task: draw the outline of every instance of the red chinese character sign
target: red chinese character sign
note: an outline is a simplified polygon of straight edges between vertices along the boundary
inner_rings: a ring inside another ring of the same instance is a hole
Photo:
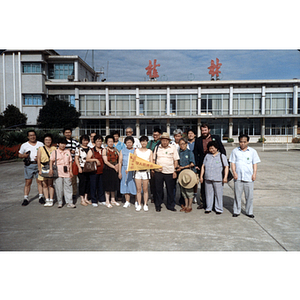
[[[153,66],[151,60],[149,60],[149,64],[148,67],[145,68],[147,71],[146,75],[148,75],[150,80],[152,80],[158,77],[159,77],[158,73],[156,69],[156,67],[160,67],[160,64],[156,64],[157,59],[154,59],[154,64]]]
[[[211,80],[214,80],[214,78],[213,78],[216,74],[216,80],[219,80],[219,73],[221,73],[221,71],[219,70],[222,65],[223,64],[219,63],[219,60],[220,59],[216,58],[216,63],[215,65],[214,60],[211,60],[211,66],[207,68],[210,70],[209,73],[210,75],[211,73]]]

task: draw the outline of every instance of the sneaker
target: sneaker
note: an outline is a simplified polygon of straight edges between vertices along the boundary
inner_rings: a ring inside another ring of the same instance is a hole
[[[44,197],[40,197],[39,200],[40,205],[41,204],[45,204],[45,202]]]
[[[135,203],[135,208],[137,208],[138,204],[137,200]]]
[[[136,207],[136,211],[140,211],[142,207],[141,205],[137,205]]]
[[[193,200],[193,204],[194,202],[196,205],[197,201],[196,195]]]
[[[126,201],[124,205],[123,204],[123,208],[131,207],[130,206],[130,202]]]
[[[98,204],[96,203],[92,203],[93,208],[94,207],[98,207]]]
[[[23,206],[27,206],[29,203],[30,202],[26,199],[24,199],[22,205]]]
[[[103,202],[99,202],[99,205],[104,205],[105,207],[106,203],[104,200]]]
[[[53,206],[53,200],[50,200],[49,198],[49,202],[48,206],[51,206],[49,207]]]
[[[67,203],[67,208],[76,208],[76,205],[69,203],[68,205]]]
[[[148,205],[144,205],[143,207],[144,211],[148,211]]]
[[[50,199],[46,199],[46,201],[44,205],[44,207],[52,206],[50,204]]]

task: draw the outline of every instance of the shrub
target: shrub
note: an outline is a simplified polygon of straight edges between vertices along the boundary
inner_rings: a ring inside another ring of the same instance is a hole
[[[259,138],[258,141],[259,143],[266,142],[266,139],[264,138]]]
[[[234,139],[232,138],[228,138],[227,142],[230,143],[234,142]]]
[[[11,147],[3,146],[5,145],[0,145],[0,161],[12,159],[18,158],[18,152],[20,148],[21,145],[15,145]]]
[[[292,143],[300,143],[300,138],[298,137],[296,137],[292,139]]]

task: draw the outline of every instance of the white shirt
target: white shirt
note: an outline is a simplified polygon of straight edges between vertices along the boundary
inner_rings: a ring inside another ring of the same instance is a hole
[[[140,142],[138,138],[134,137],[134,141],[133,148],[141,148],[141,146]]]
[[[236,172],[238,176],[238,180],[246,181],[248,182],[252,182],[253,168],[253,164],[256,164],[260,162],[260,159],[258,155],[256,150],[248,146],[246,150],[244,151],[239,147],[235,148],[232,152],[229,160],[231,163],[235,163],[236,167]]]
[[[45,145],[41,142],[37,141],[35,146],[32,145],[28,142],[22,144],[19,151],[20,154],[24,154],[29,151],[30,151],[30,159],[31,161],[35,161],[37,156],[37,152],[39,147],[43,147]]]

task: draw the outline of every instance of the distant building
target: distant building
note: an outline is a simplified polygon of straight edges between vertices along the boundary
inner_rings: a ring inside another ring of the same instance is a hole
[[[234,138],[237,142],[237,136],[242,133],[250,134],[252,142],[263,136],[270,142],[287,142],[299,134],[300,109],[299,90],[300,79],[280,80],[181,81],[103,82],[98,82],[96,72],[78,56],[62,56],[53,50],[7,50],[1,54],[0,65],[0,111],[4,111],[8,104],[13,104],[28,116],[27,125],[35,125],[39,110],[51,97],[71,102],[81,113],[81,126],[77,131],[77,135],[94,131],[106,136],[111,130],[119,130],[121,135],[125,135],[125,128],[129,126],[133,127],[136,135],[151,135],[154,126],[159,126],[171,134],[175,128],[180,128],[184,131],[189,128],[193,128],[200,136],[200,124],[206,122],[211,124],[213,134],[219,134],[223,139]]]

